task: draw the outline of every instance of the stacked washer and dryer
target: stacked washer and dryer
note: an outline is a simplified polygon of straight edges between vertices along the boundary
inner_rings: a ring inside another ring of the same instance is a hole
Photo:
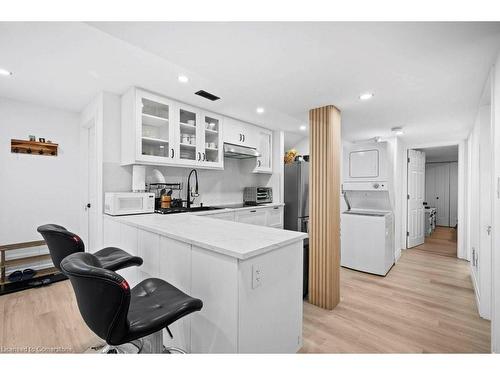
[[[394,216],[392,208],[392,165],[389,159],[387,142],[376,142],[364,144],[348,144],[344,145],[342,192],[347,208],[341,215],[341,266],[373,274],[385,276],[394,264]]]

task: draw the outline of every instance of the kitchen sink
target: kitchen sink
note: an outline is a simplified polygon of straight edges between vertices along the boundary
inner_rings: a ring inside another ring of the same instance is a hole
[[[223,208],[211,206],[200,206],[198,207],[192,207],[188,209],[187,208],[187,212],[199,212],[203,211],[218,210]]]
[[[167,208],[157,210],[154,212],[161,214],[173,214],[177,213],[196,212],[200,212],[223,209],[221,207],[205,206],[201,206],[197,207],[193,207],[189,208],[189,209],[185,207]]]

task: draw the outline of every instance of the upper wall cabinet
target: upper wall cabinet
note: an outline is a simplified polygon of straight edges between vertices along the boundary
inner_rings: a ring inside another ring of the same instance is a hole
[[[223,125],[222,117],[204,112],[200,109],[176,102],[140,89],[132,88],[122,98],[122,144],[121,161],[122,165],[138,164],[178,166],[217,169],[223,169],[222,137]]]
[[[262,155],[257,158],[257,163],[253,173],[272,173],[272,131],[262,128],[257,128],[257,138],[258,142],[257,151]]]
[[[246,123],[230,118],[225,118],[224,135],[224,142],[249,147],[254,148],[262,155],[256,159],[256,163],[253,172],[256,173],[272,173],[272,131],[270,130]]]
[[[257,127],[253,125],[245,123],[241,121],[230,118],[225,118],[225,125],[224,142],[253,148],[257,149],[258,144],[257,135]]]

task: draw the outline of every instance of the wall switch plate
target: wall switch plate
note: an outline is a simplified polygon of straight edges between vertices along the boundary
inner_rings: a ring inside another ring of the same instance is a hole
[[[252,289],[255,289],[261,286],[262,284],[262,268],[259,266],[254,264],[253,266],[252,264]]]

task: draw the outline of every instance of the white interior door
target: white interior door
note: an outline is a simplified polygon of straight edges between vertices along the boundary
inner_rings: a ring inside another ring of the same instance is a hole
[[[450,227],[455,227],[458,222],[458,162],[452,162],[449,166],[450,170],[449,183],[450,183],[449,194],[449,203],[450,207],[449,212],[450,217],[449,218]]]
[[[81,223],[80,234],[86,246],[86,250],[92,252],[96,250],[97,230],[98,221],[97,216],[97,166],[96,143],[96,129],[94,120],[83,125],[81,133],[82,161],[82,187],[83,185],[82,204],[83,218]]]
[[[423,202],[424,202],[425,180],[425,155],[423,152],[414,150],[408,150],[408,197],[407,240],[407,247],[410,248],[424,243],[425,236],[424,231],[424,222],[425,218]]]

